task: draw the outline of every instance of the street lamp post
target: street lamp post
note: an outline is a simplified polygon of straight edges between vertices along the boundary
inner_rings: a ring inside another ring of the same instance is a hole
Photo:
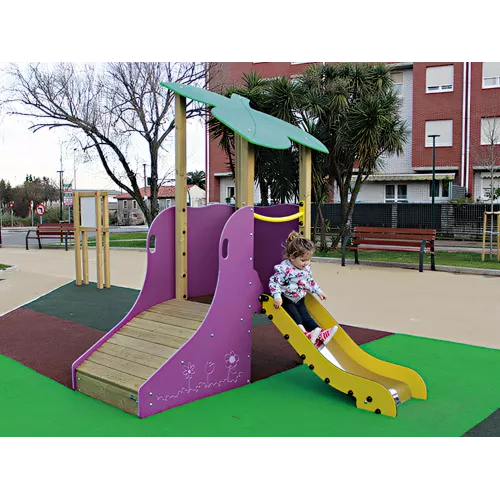
[[[433,139],[433,148],[432,171],[432,185],[431,189],[432,195],[431,218],[431,225],[432,229],[435,229],[435,166],[436,168],[435,145],[436,138],[441,136],[438,134],[432,134],[427,136]]]
[[[77,148],[74,148],[74,174],[72,190],[75,191],[76,189],[76,158],[75,160],[76,152]]]
[[[62,182],[63,182],[62,178],[63,170],[58,170],[57,172],[59,173],[60,177],[60,219],[61,223],[63,219],[62,208],[63,203],[62,198]]]

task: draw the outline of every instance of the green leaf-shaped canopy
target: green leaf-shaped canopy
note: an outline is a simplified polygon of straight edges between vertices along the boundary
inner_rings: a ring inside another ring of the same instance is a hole
[[[288,149],[291,145],[290,140],[323,153],[328,153],[327,148],[318,140],[314,136],[287,122],[250,108],[249,100],[236,94],[232,94],[229,98],[201,88],[172,82],[161,82],[161,85],[187,98],[212,106],[212,111],[213,116],[249,142],[253,144],[273,149]]]

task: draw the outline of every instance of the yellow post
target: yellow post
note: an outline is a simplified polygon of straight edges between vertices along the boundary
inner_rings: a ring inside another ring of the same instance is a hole
[[[299,200],[304,203],[303,209],[304,213],[303,221],[303,225],[300,229],[300,234],[307,238],[311,238],[311,201],[312,179],[312,160],[311,149],[300,144],[299,169]]]
[[[188,299],[187,256],[187,190],[186,167],[186,98],[176,93],[175,112],[175,145],[176,167],[175,211],[176,243],[175,253],[176,271],[176,299]]]
[[[104,286],[109,289],[111,285],[110,280],[110,245],[109,222],[109,205],[108,194],[106,191],[103,195],[103,220],[104,242]]]
[[[88,233],[85,229],[83,232],[82,241],[83,264],[83,282],[86,286],[87,285],[89,284],[89,280],[88,249]]]
[[[255,164],[254,149],[253,145],[239,135],[235,135],[235,167],[236,209],[248,206],[253,206],[254,194],[254,166]]]
[[[76,285],[81,287],[82,283],[82,270],[81,253],[81,249],[80,244],[81,244],[80,221],[80,200],[79,193],[75,192],[73,195],[73,208],[74,230],[74,239],[76,275]]]
[[[102,245],[103,241],[102,236],[102,219],[101,200],[101,195],[97,192],[95,193],[96,215],[96,249],[97,271],[97,288],[102,289],[103,287],[103,264]]]

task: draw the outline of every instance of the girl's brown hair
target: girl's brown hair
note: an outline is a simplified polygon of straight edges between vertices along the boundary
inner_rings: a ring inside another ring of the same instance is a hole
[[[289,235],[284,245],[286,258],[295,258],[300,257],[307,254],[313,254],[315,249],[314,243],[310,240],[301,236],[298,232],[292,231]]]

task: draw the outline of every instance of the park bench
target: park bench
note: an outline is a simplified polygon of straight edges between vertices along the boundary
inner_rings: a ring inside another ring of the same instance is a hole
[[[436,271],[435,264],[435,250],[434,245],[436,237],[436,230],[430,229],[383,228],[377,227],[355,227],[350,246],[348,245],[349,237],[344,238],[342,246],[342,266],[345,266],[345,258],[346,250],[354,251],[355,255],[355,263],[359,265],[358,250],[377,251],[390,251],[413,252],[419,252],[420,256],[419,265],[419,271],[423,273],[423,261],[424,253],[429,253],[431,256],[431,269]]]
[[[36,234],[30,235],[32,229],[29,230],[26,236],[26,248],[28,251],[28,239],[38,239],[39,247],[41,250],[41,239],[48,238],[54,239],[55,238],[64,238],[65,242],[66,252],[68,249],[68,239],[74,238],[74,225],[71,223],[45,223],[37,225],[36,229]]]

